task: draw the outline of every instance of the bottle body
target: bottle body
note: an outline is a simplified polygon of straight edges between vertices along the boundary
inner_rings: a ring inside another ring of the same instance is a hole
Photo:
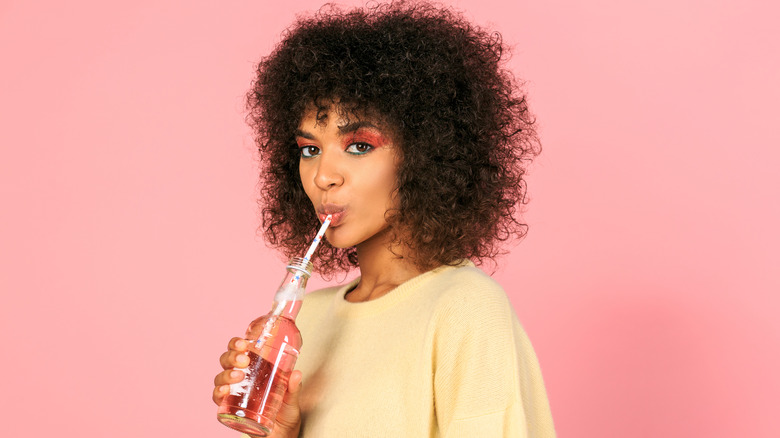
[[[254,437],[264,437],[269,435],[273,429],[276,415],[281,405],[302,344],[300,332],[295,324],[295,318],[302,304],[306,282],[310,274],[311,264],[307,260],[293,259],[287,267],[288,273],[276,293],[271,312],[253,321],[248,328],[245,337],[250,345],[246,354],[249,358],[249,365],[245,368],[235,368],[246,374],[241,382],[230,385],[229,393],[223,400],[218,410],[218,420],[227,426]]]
[[[270,313],[252,322],[247,332],[246,338],[250,343],[248,354],[250,361],[248,367],[239,369],[246,374],[241,382],[231,385],[229,392],[218,409],[218,420],[228,426],[251,436],[262,437],[269,435],[273,429],[275,418],[281,404],[302,343],[300,333],[292,320],[283,316],[276,316]]]

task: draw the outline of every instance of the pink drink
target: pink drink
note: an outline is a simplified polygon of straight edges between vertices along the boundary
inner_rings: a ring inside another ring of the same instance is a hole
[[[250,360],[249,365],[243,369],[245,377],[242,382],[231,385],[229,395],[225,397],[218,411],[218,420],[227,426],[254,437],[265,437],[271,433],[277,413],[282,403],[284,395],[302,343],[300,333],[293,320],[300,307],[301,301],[285,302],[281,316],[269,314],[255,320],[248,328],[246,336],[247,340],[258,339],[247,354]]]
[[[229,393],[223,400],[218,410],[218,420],[225,425],[254,437],[267,437],[273,429],[277,413],[282,405],[287,386],[302,344],[300,332],[295,324],[295,319],[301,307],[307,281],[311,273],[312,265],[308,258],[327,227],[326,221],[305,258],[293,258],[287,266],[287,275],[276,292],[271,312],[254,320],[247,329],[245,339],[251,344],[247,354],[251,363],[245,368],[240,369],[245,375],[241,382],[230,385]]]

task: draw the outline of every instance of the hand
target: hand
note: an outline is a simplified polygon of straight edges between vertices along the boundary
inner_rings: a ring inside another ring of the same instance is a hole
[[[228,393],[230,384],[242,381],[244,377],[244,373],[233,368],[243,368],[249,365],[249,358],[246,354],[250,343],[241,338],[235,337],[228,343],[228,351],[220,355],[220,364],[224,370],[217,375],[214,380],[215,387],[211,398],[218,406]],[[299,402],[299,395],[303,373],[294,369],[289,379],[287,391],[284,396],[283,402],[277,415],[274,428],[269,438],[294,438],[298,436],[301,422]]]

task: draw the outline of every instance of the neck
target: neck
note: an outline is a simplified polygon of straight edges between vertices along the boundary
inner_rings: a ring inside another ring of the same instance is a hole
[[[410,259],[408,248],[398,245],[393,246],[386,233],[383,239],[374,239],[362,243],[356,247],[361,276],[360,281],[355,289],[349,292],[345,299],[351,302],[361,302],[373,300],[383,296],[404,282],[423,273]]]

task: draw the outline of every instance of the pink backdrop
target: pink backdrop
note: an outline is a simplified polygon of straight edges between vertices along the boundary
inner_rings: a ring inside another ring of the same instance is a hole
[[[504,258],[495,275],[506,287],[540,357],[559,435],[577,437],[775,437],[779,431],[780,347],[778,256],[779,83],[777,9],[759,1],[658,0],[653,2],[464,0],[453,2],[477,22],[498,29],[515,47],[511,65],[527,82],[546,148],[530,174],[529,237]],[[242,97],[259,56],[268,52],[297,11],[317,9],[320,1],[301,1],[293,8],[276,1],[138,1],[0,2],[0,193],[2,197],[0,236],[0,337],[3,349],[0,435],[7,437],[225,437],[234,436],[216,421],[210,391],[226,341],[266,308],[283,270],[281,260],[256,237],[255,174],[251,139],[242,117]]]

